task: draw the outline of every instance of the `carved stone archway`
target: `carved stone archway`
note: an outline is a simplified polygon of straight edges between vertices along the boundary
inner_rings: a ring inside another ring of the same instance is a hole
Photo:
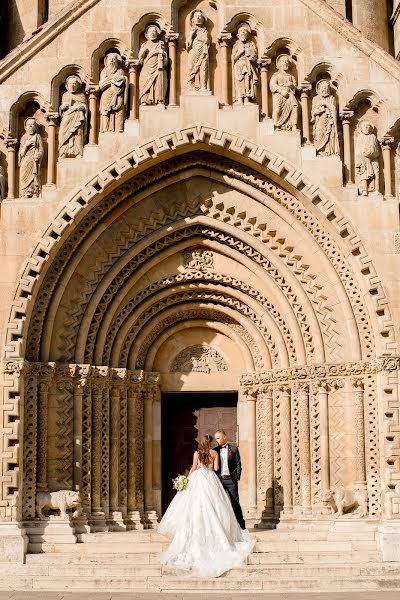
[[[16,421],[24,420],[23,440],[13,431],[6,442],[18,439],[23,453],[12,456],[22,475],[3,490],[3,499],[13,521],[35,518],[35,491],[54,486],[79,487],[91,528],[154,526],[159,499],[159,482],[152,477],[160,442],[153,416],[160,390],[159,365],[166,345],[151,353],[155,341],[168,332],[177,335],[176,323],[188,316],[204,331],[208,320],[232,327],[234,334],[213,333],[218,343],[226,343],[234,357],[234,344],[245,343],[254,366],[252,374],[236,365],[234,371],[247,412],[246,450],[250,474],[245,489],[252,518],[275,519],[282,510],[295,518],[322,512],[321,491],[330,483],[344,481],[342,472],[331,468],[331,456],[340,446],[335,436],[344,423],[329,412],[330,403],[342,407],[344,394],[350,401],[357,428],[350,484],[357,484],[368,492],[370,516],[381,515],[381,487],[391,485],[391,472],[385,480],[380,467],[377,396],[383,397],[382,381],[397,370],[399,363],[377,358],[396,349],[389,308],[371,262],[366,257],[359,238],[330,195],[303,177],[298,171],[263,148],[225,132],[193,127],[137,148],[97,175],[61,209],[24,269],[11,310],[5,371],[11,410]],[[45,447],[54,423],[66,449],[62,456],[49,453]],[[212,265],[190,264],[183,256],[199,248],[212,254]],[[80,450],[70,442],[77,433],[82,439]],[[81,410],[81,420],[73,426],[71,416]],[[79,452],[81,473],[73,469]],[[387,428],[396,426],[394,414]],[[122,440],[116,452],[114,440]],[[343,360],[333,359],[338,350]]]

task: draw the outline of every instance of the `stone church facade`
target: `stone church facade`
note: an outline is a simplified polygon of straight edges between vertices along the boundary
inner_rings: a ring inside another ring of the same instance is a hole
[[[248,525],[269,530],[280,524],[319,523],[343,517],[374,529],[383,560],[399,560],[400,518],[399,282],[400,80],[396,5],[391,20],[385,1],[251,0],[245,4],[228,0],[162,0],[156,1],[94,0],[36,2],[24,0],[21,11],[2,14],[4,41],[0,72],[0,246],[1,426],[0,551],[11,562],[22,562],[28,546],[35,552],[38,532],[44,541],[54,522],[42,518],[36,502],[44,492],[77,491],[83,509],[65,522],[70,534],[155,528],[170,495],[170,478],[189,465],[197,436],[222,426],[239,445],[244,467],[240,493]]]

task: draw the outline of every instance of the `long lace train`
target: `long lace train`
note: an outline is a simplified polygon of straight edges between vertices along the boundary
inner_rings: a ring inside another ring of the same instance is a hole
[[[212,467],[201,467],[190,475],[188,489],[176,494],[160,523],[158,531],[172,540],[170,546],[161,556],[161,563],[187,570],[190,574],[202,577],[216,577],[230,569],[244,566],[247,557],[252,551],[256,539],[246,530],[241,530],[237,522],[228,496]]]

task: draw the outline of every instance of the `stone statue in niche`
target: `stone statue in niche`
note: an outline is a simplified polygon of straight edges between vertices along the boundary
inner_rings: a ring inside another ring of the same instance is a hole
[[[256,44],[251,38],[251,31],[250,27],[246,22],[239,25],[237,32],[237,40],[234,45],[232,51],[233,78],[234,82],[234,103],[239,104],[248,103],[256,99],[256,90],[258,78],[257,69],[257,63],[258,53]]]
[[[317,83],[316,88],[317,95],[312,99],[311,120],[313,124],[313,136],[317,154],[321,156],[326,156],[339,155],[340,151],[338,134],[337,117],[337,104],[335,96],[331,92],[331,85],[329,80],[322,80]]]
[[[273,97],[273,122],[277,130],[296,130],[298,119],[298,102],[295,95],[296,85],[296,80],[294,76],[289,73],[292,61],[288,55],[280,55],[276,60],[277,71],[272,77],[270,83],[270,87]]]
[[[3,166],[0,165],[0,204],[6,197],[6,179]]]
[[[145,34],[146,40],[140,48],[138,58],[142,66],[139,79],[139,89],[140,103],[143,105],[149,105],[164,104],[166,95],[168,81],[166,69],[168,62],[168,57],[164,48],[164,42],[159,39],[160,33],[159,27],[155,24],[150,24],[146,29]]]
[[[20,141],[18,157],[18,162],[20,169],[20,174],[19,178],[20,186],[19,197],[39,197],[41,190],[41,185],[40,166],[44,151],[42,138],[39,132],[39,125],[36,119],[32,117],[26,119],[24,124],[25,132]]]
[[[206,18],[201,10],[197,9],[191,13],[190,20],[191,27],[188,38],[186,42],[186,49],[188,53],[188,85],[190,90],[201,91],[209,91],[209,55],[210,37],[206,25]]]
[[[121,57],[117,52],[113,52],[105,56],[104,63],[104,68],[101,73],[100,77],[99,86],[101,92],[100,105],[100,132],[122,132],[124,124],[128,89],[128,80],[121,65],[122,61]]]
[[[83,153],[84,139],[86,127],[88,106],[85,94],[82,90],[82,82],[78,75],[72,75],[66,78],[65,85],[67,91],[63,94],[61,104],[59,108],[59,113],[61,117],[61,121],[59,131],[59,154],[60,158],[75,157],[81,157]]]
[[[378,190],[379,176],[379,161],[380,148],[377,137],[374,133],[374,127],[371,122],[367,120],[362,120],[358,126],[358,135],[355,148],[355,165],[359,178],[358,187],[360,196],[368,196],[368,192],[373,192]]]

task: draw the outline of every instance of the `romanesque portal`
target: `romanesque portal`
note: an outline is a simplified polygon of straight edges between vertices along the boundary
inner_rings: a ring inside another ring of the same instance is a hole
[[[363,519],[398,539],[395,523],[400,516],[399,427],[396,284],[398,238],[399,106],[383,102],[375,88],[399,87],[400,74],[382,49],[373,56],[347,39],[343,44],[360,53],[359,64],[373,64],[387,75],[354,83],[352,66],[323,61],[290,37],[274,36],[265,19],[218,2],[163,2],[164,13],[135,13],[128,45],[115,36],[98,40],[83,66],[64,60],[37,93],[22,89],[11,103],[17,84],[3,97],[0,154],[1,227],[11,275],[5,274],[3,377],[2,483],[0,540],[15,540],[10,560],[21,560],[28,536],[31,552],[39,549],[37,532],[47,533],[36,504],[38,492],[76,491],[82,503],[82,513],[70,518],[75,534],[155,528],[170,496],[170,478],[189,465],[196,435],[224,426],[239,443],[244,465],[240,496],[249,526],[270,530],[280,522],[295,523],[330,521],[332,497],[343,492],[357,501],[347,507],[350,518]],[[21,249],[15,249],[15,237],[22,232]]]

